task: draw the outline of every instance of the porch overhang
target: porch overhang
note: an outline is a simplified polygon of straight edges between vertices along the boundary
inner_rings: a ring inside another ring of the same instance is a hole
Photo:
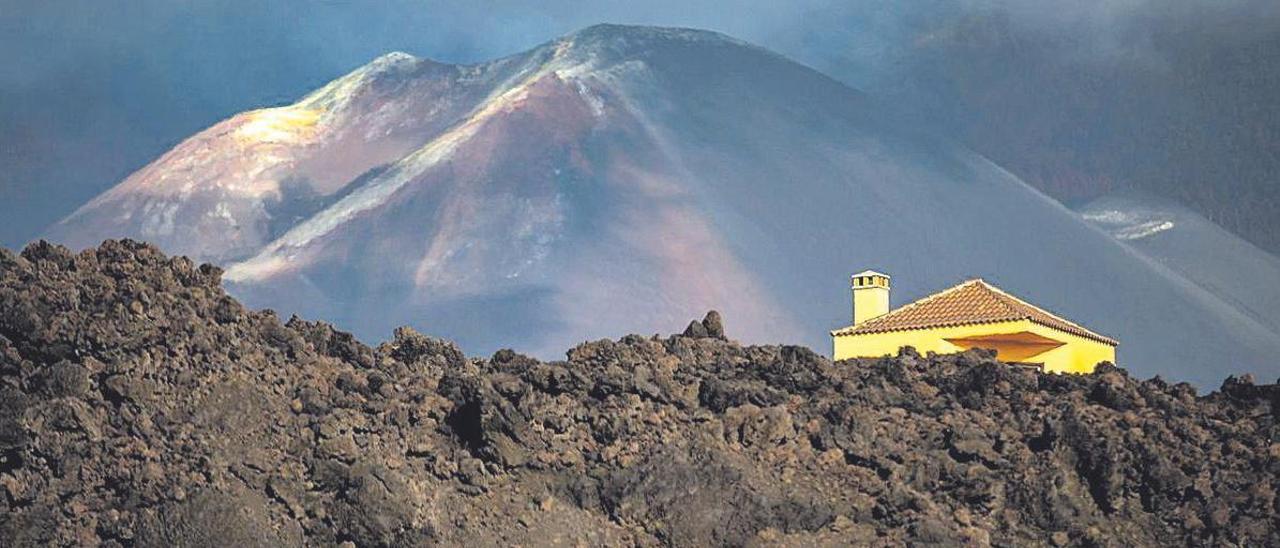
[[[950,343],[965,350],[973,348],[984,348],[996,350],[998,358],[1005,361],[1026,361],[1038,355],[1066,344],[1065,342],[1028,331],[1014,332],[944,339]]]

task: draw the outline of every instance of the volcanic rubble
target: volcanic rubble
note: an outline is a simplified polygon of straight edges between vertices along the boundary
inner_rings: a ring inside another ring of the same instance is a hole
[[[835,362],[799,346],[742,346],[726,338],[718,313],[692,323],[681,336],[627,336],[580,344],[562,361],[542,362],[505,349],[488,358],[468,358],[450,343],[403,328],[374,349],[329,325],[246,309],[222,291],[219,269],[165,256],[151,245],[114,240],[78,254],[41,241],[16,254],[0,249],[0,537],[6,545],[211,546],[346,545],[1052,545],[1280,545],[1277,511],[1280,453],[1274,409],[1280,405],[1279,387],[1233,377],[1206,397],[1187,384],[1135,379],[1110,364],[1087,376],[1054,375],[998,362],[986,351],[924,357],[907,348],[896,357]]]

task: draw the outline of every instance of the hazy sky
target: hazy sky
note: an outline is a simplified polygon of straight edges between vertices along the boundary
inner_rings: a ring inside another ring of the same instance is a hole
[[[1159,63],[1159,53],[1145,48],[1143,29],[1154,21],[1205,21],[1206,16],[1256,20],[1261,10],[1273,16],[1280,2],[1249,0],[1176,1],[1172,0],[1012,0],[904,1],[748,0],[728,3],[700,0],[594,1],[541,0],[536,2],[395,0],[379,1],[161,0],[71,1],[0,0],[0,191],[0,245],[18,247],[41,230],[187,136],[240,110],[289,102],[329,80],[387,51],[400,50],[442,61],[474,62],[516,52],[596,22],[686,26],[713,29],[768,47],[863,87],[902,67],[902,56],[916,41],[927,40],[931,21],[1000,12],[1029,35],[1060,41],[1064,54],[1089,63],[1115,59]]]

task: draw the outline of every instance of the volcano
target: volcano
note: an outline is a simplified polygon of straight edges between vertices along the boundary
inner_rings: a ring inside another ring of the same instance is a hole
[[[982,277],[1120,341],[1119,362],[1138,375],[1162,374],[1207,385],[1235,372],[1280,376],[1280,323],[1245,310],[1117,240],[972,151],[897,123],[866,95],[781,56],[714,32],[601,24],[510,57],[475,65],[448,65],[399,53],[387,54],[290,105],[242,113],[193,136],[50,229],[50,238],[79,248],[111,236],[153,241],[166,251],[223,265],[229,290],[247,303],[331,320],[372,341],[404,323],[455,340],[472,354],[510,347],[545,358],[581,340],[665,330],[714,307],[735,320],[734,333],[750,342],[795,342],[828,348],[827,330],[849,323],[848,274],[870,267],[893,274],[895,306],[971,277]]]

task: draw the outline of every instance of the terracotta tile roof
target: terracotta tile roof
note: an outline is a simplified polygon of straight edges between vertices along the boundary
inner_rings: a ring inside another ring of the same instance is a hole
[[[979,279],[973,279],[857,325],[831,332],[835,336],[841,336],[1011,321],[1028,320],[1041,325],[1115,346],[1117,341],[1095,333],[1015,297]]]

